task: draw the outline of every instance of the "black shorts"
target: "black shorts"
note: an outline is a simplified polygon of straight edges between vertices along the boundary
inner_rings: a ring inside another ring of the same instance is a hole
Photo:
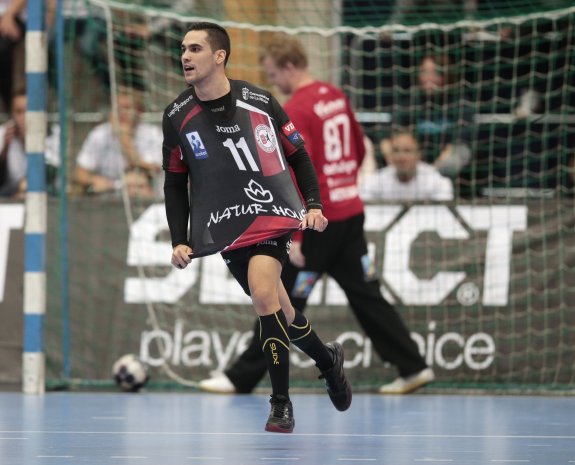
[[[231,273],[247,294],[250,295],[250,291],[248,281],[248,263],[252,256],[259,255],[263,255],[272,257],[279,261],[283,267],[288,258],[292,234],[291,232],[282,236],[266,240],[253,245],[226,252],[222,252],[221,255]]]

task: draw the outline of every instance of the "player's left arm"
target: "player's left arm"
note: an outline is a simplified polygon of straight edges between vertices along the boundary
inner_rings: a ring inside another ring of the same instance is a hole
[[[292,169],[298,188],[304,199],[307,211],[300,226],[302,230],[307,229],[313,229],[318,231],[322,231],[327,227],[328,221],[326,217],[322,214],[322,207],[319,184],[316,172],[309,156],[305,148],[303,139],[279,103],[272,96],[272,105],[275,119],[278,123],[281,141],[287,161]]]
[[[292,169],[299,189],[305,201],[307,212],[302,221],[301,229],[313,229],[319,231],[323,231],[327,226],[327,220],[322,212],[322,206],[319,186],[316,173],[312,163],[304,147],[302,146],[288,157],[288,162]]]

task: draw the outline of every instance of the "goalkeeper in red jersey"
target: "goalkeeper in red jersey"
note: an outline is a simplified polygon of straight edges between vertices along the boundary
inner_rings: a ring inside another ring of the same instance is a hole
[[[333,404],[340,411],[348,410],[353,394],[343,371],[344,354],[340,344],[322,342],[303,314],[294,309],[280,280],[282,266],[288,256],[292,233],[298,229],[320,232],[326,228],[327,220],[323,213],[316,173],[297,130],[275,98],[268,92],[247,82],[228,79],[224,70],[230,54],[230,39],[226,30],[215,23],[199,22],[191,24],[181,44],[181,61],[187,88],[165,109],[163,117],[163,167],[166,173],[164,188],[166,213],[173,247],[172,264],[179,269],[185,268],[193,258],[220,252],[231,273],[251,299],[259,321],[259,337],[254,338],[269,373],[272,387],[271,410],[265,427],[266,431],[290,433],[294,427],[293,409],[289,394],[289,351],[291,341],[315,361]],[[294,172],[297,188],[291,177]]]
[[[325,273],[333,277],[345,293],[353,311],[381,359],[397,367],[400,375],[396,380],[379,388],[380,393],[406,394],[423,386],[434,380],[434,373],[427,365],[399,314],[382,296],[379,283],[369,258],[363,227],[364,221],[364,206],[358,194],[357,174],[365,155],[364,135],[343,92],[329,83],[316,80],[309,74],[307,55],[297,38],[282,34],[275,37],[264,49],[261,56],[261,63],[270,81],[283,93],[292,96],[283,107],[303,138],[318,176],[324,215],[329,219],[329,227],[320,235],[310,229],[294,235],[288,263],[283,269],[282,280],[296,309],[303,311],[314,284]],[[234,364],[226,370],[200,382],[200,388],[207,391],[223,393],[246,393],[252,391],[265,373],[266,365],[256,342],[252,343]],[[256,321],[255,334],[260,330]]]

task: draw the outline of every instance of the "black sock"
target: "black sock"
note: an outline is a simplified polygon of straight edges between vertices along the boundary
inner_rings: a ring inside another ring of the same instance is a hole
[[[259,316],[260,326],[260,339],[265,357],[272,386],[272,393],[275,395],[281,394],[289,398],[289,339],[287,331],[287,321],[281,309],[272,315]]]
[[[306,317],[300,312],[296,310],[294,320],[288,329],[290,341],[316,362],[316,366],[323,372],[333,367],[333,359],[330,353],[312,328]]]

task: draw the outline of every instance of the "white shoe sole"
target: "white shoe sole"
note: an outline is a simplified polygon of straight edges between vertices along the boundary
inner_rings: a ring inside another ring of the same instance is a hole
[[[392,382],[381,387],[378,392],[381,394],[408,394],[432,382],[435,378],[433,371],[429,368],[428,368],[406,379],[402,378],[399,378]]]

